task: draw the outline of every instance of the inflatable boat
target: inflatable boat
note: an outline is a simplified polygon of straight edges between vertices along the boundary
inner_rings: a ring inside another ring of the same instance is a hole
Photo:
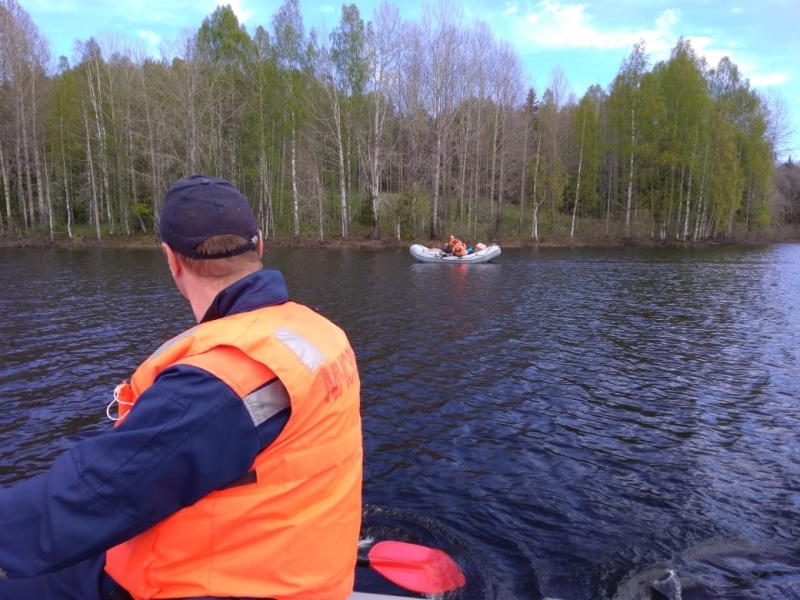
[[[418,261],[428,263],[445,263],[449,264],[486,263],[496,258],[501,254],[501,247],[493,243],[485,248],[460,257],[445,253],[437,249],[431,249],[419,244],[413,244],[410,248],[411,255]]]

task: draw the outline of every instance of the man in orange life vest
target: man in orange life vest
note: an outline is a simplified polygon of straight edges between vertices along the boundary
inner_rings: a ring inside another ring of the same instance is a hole
[[[352,591],[361,515],[362,456],[359,378],[354,353],[343,331],[312,309],[290,301],[281,273],[261,266],[263,239],[248,203],[230,182],[212,177],[194,176],[180,180],[166,192],[159,224],[163,252],[178,290],[189,302],[198,324],[159,347],[115,393],[119,417],[113,430],[77,442],[46,472],[0,492],[0,567],[9,580],[0,582],[0,600],[117,600],[235,598],[256,599],[345,600]]]

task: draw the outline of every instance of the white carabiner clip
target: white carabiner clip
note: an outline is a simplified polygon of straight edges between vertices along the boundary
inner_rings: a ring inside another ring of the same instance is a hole
[[[120,391],[125,384],[126,386],[126,382],[122,382],[115,387],[112,401],[107,405],[106,414],[109,419],[115,422],[120,420],[119,410],[117,416],[112,416],[111,412],[113,405],[124,405],[133,406],[133,403],[120,400],[119,397]]]

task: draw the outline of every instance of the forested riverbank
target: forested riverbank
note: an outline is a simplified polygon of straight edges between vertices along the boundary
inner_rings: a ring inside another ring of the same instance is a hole
[[[250,201],[269,242],[327,248],[348,245],[404,246],[453,234],[465,240],[520,245],[590,245],[765,242],[792,239],[800,221],[800,166],[779,158],[787,126],[780,102],[751,88],[745,73],[727,58],[712,66],[681,37],[667,60],[652,64],[643,42],[634,45],[613,81],[595,84],[580,99],[571,94],[566,74],[555,68],[542,88],[529,86],[516,53],[479,21],[469,22],[454,3],[441,2],[420,21],[402,21],[396,7],[387,1],[366,21],[354,4],[342,6],[340,21],[329,35],[305,31],[297,0],[285,0],[269,23],[245,30],[229,5],[219,7],[192,31],[164,46],[160,59],[147,56],[126,40],[76,40],[74,59],[51,57],[48,43],[18,0],[0,0],[0,243],[65,246],[136,245],[153,235],[164,192],[179,177],[200,172],[230,178]]]

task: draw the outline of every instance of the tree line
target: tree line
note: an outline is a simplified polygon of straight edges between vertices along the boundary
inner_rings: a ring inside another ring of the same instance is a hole
[[[668,59],[651,66],[643,41],[635,45],[606,89],[594,84],[577,100],[560,68],[553,69],[543,92],[527,84],[519,55],[480,21],[467,22],[458,5],[447,0],[425,6],[419,21],[402,20],[397,7],[385,0],[367,22],[354,4],[342,5],[340,21],[331,32],[305,31],[298,0],[285,0],[268,24],[248,33],[229,6],[218,7],[199,27],[162,46],[158,60],[127,40],[75,40],[75,65],[62,56],[53,64],[48,43],[17,0],[0,0],[0,236],[126,236],[154,230],[165,190],[178,178],[200,172],[231,179],[250,201],[267,237],[438,239],[452,231],[465,239],[584,240],[647,238],[686,241],[761,236],[800,224],[800,175],[791,160],[779,166],[775,159],[788,130],[782,101],[760,95],[727,57],[711,68],[682,37]]]

